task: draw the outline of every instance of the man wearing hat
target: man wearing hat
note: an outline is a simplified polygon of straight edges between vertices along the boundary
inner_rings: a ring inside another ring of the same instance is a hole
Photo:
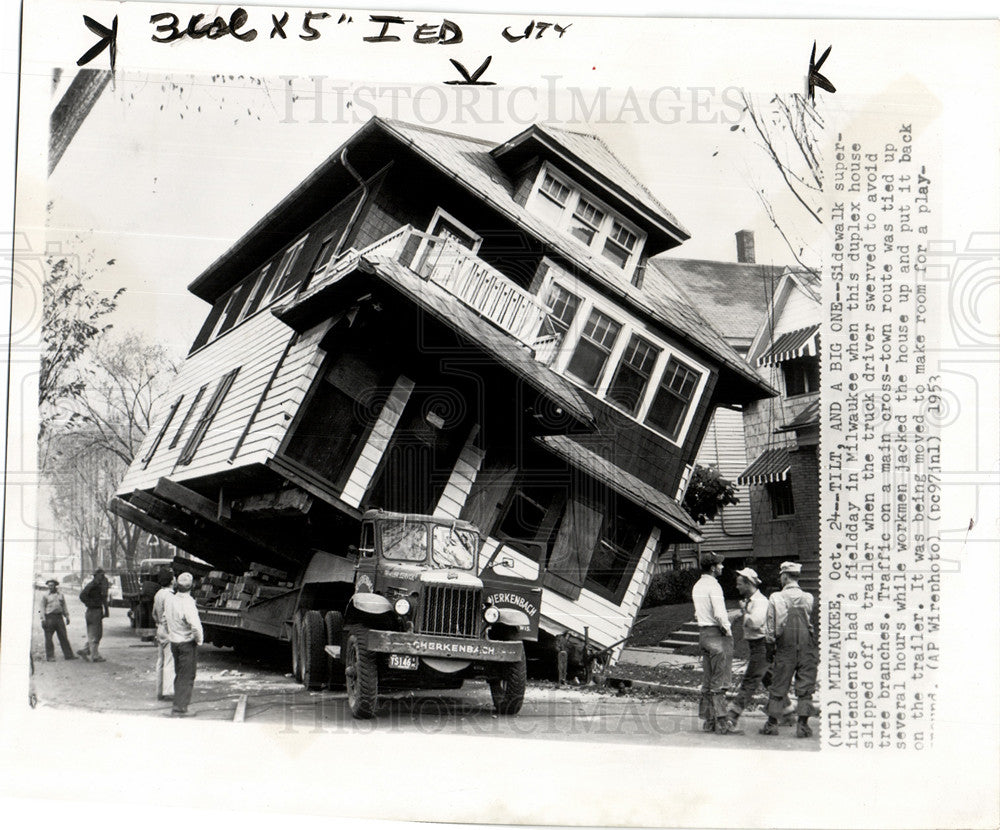
[[[744,639],[749,650],[749,658],[746,670],[736,696],[729,706],[727,714],[727,731],[733,733],[742,733],[737,725],[739,717],[756,692],[769,664],[765,642],[765,623],[769,601],[759,590],[760,580],[755,570],[748,567],[737,571],[737,588],[742,598],[740,605],[741,610]]]
[[[109,616],[108,590],[109,584],[103,569],[99,567],[95,569],[93,578],[83,589],[80,594],[80,599],[86,607],[85,616],[87,635],[87,646],[76,653],[90,662],[102,662],[106,661],[99,653],[99,645],[103,635],[103,619]]]
[[[70,622],[70,618],[64,595],[59,591],[57,579],[50,579],[46,581],[48,593],[43,596],[41,603],[41,622],[44,633],[46,660],[51,662],[55,660],[55,652],[53,638],[53,634],[57,635],[61,649],[66,660],[76,659],[69,641],[66,626]]]
[[[187,717],[196,673],[196,648],[204,641],[203,629],[195,602],[190,592],[193,585],[193,576],[186,571],[177,577],[175,593],[165,596],[163,618],[175,666],[173,705],[171,715],[175,717]]]
[[[805,739],[813,734],[807,722],[812,712],[812,696],[815,689],[818,666],[818,653],[811,619],[814,603],[814,597],[798,586],[801,564],[794,562],[783,562],[780,566],[781,591],[770,595],[765,623],[765,636],[768,647],[774,649],[773,679],[769,688],[768,720],[760,732],[766,735],[778,735],[778,720],[783,712],[785,699],[794,677],[798,718],[796,736]]]
[[[698,716],[703,719],[703,730],[708,732],[726,733],[727,727],[725,693],[731,682],[731,667],[733,652],[733,641],[730,622],[721,587],[718,581],[723,569],[724,558],[712,551],[703,555],[701,559],[702,576],[694,586],[692,592],[696,621],[699,628],[699,645],[702,657],[703,677]]]

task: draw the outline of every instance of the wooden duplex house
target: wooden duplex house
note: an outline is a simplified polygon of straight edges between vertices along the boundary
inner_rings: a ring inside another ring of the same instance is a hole
[[[162,410],[119,488],[114,507],[134,523],[222,567],[256,561],[302,562],[314,551],[342,552],[356,538],[360,515],[370,507],[464,518],[482,529],[487,554],[501,546],[514,573],[543,578],[542,647],[561,634],[617,655],[618,644],[629,634],[657,558],[666,546],[700,537],[678,501],[714,409],[758,400],[774,392],[698,312],[682,290],[647,265],[647,259],[689,238],[677,219],[593,136],[535,125],[501,145],[375,117],[189,285],[211,308]]]

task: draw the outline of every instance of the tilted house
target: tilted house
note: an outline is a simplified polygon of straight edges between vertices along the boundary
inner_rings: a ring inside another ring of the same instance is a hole
[[[700,537],[678,500],[713,410],[774,393],[668,280],[643,285],[648,258],[689,238],[680,224],[594,136],[535,125],[500,145],[375,117],[191,284],[190,290],[213,306],[170,395],[119,489],[115,507],[133,521],[213,563],[237,565],[255,557],[301,561],[313,550],[341,551],[356,538],[360,513],[369,507],[461,517],[480,526],[488,553],[503,545],[511,568],[527,577],[543,573],[542,628],[546,639],[565,633],[599,648],[613,647],[629,634],[658,554],[667,545]]]

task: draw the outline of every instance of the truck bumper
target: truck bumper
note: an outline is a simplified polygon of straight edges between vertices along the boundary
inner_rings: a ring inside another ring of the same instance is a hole
[[[479,662],[519,662],[524,656],[523,644],[519,641],[510,642],[479,640],[470,640],[459,638],[403,632],[369,630],[364,633],[368,650],[380,653],[410,654],[428,657],[462,659]]]

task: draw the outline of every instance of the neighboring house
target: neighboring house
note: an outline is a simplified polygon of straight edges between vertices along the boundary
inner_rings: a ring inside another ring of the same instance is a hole
[[[726,340],[737,353],[745,357],[761,326],[782,275],[789,270],[785,266],[755,263],[753,231],[742,230],[736,233],[737,262],[698,260],[661,256],[650,261],[647,276],[654,270],[684,291],[699,311]],[[704,467],[713,466],[733,485],[738,502],[722,509],[716,519],[700,527],[703,539],[699,545],[682,544],[663,554],[661,567],[696,568],[699,550],[711,550],[722,554],[731,561],[731,570],[741,567],[753,558],[754,552],[749,485],[736,483],[748,462],[742,407],[720,407],[713,414],[695,461]]]
[[[803,563],[802,583],[809,590],[819,590],[819,549],[818,474],[820,339],[821,312],[818,280],[808,274],[788,272],[779,281],[770,308],[748,352],[748,357],[781,392],[779,397],[753,402],[746,407],[744,424],[749,464],[737,481],[749,486],[753,535],[753,555],[759,561],[767,559],[769,574],[781,560],[797,560]],[[774,573],[770,581],[777,583]]]
[[[159,537],[231,571],[247,561],[301,562],[315,550],[341,552],[356,538],[360,515],[369,507],[461,517],[481,527],[487,553],[502,545],[516,572],[543,576],[542,647],[562,633],[600,648],[614,647],[629,633],[661,549],[701,536],[677,501],[716,407],[744,406],[774,393],[674,284],[648,268],[647,259],[689,238],[682,226],[594,136],[535,125],[501,145],[375,117],[371,120],[189,286],[212,307],[165,404],[119,489],[114,509]]]

